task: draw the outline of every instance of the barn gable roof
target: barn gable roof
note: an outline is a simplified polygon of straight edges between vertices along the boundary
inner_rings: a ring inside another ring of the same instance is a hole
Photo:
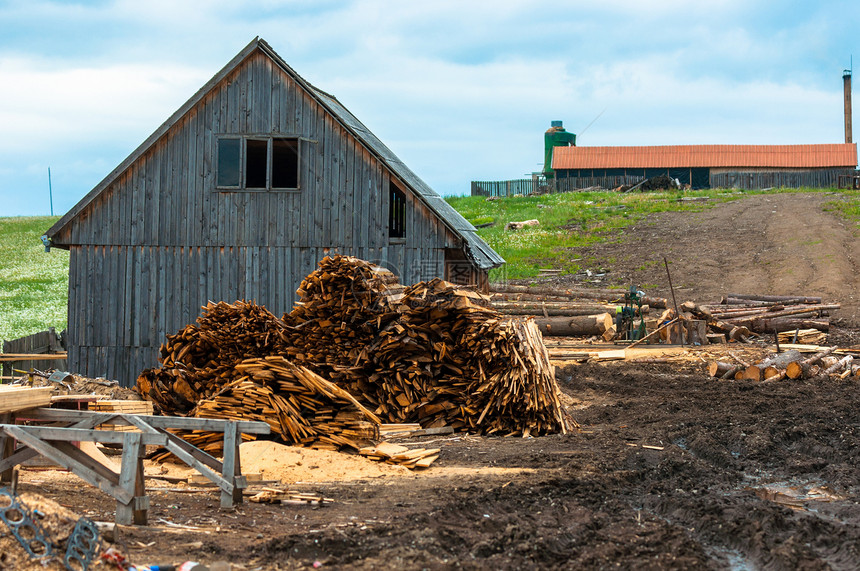
[[[191,110],[214,88],[257,50],[265,54],[324,108],[372,154],[400,179],[407,188],[424,204],[456,235],[463,240],[468,255],[479,268],[488,269],[500,266],[505,262],[490,246],[479,237],[475,228],[410,169],[385,145],[333,96],[313,86],[297,73],[260,37],[253,40],[175,112],[123,161],[46,232],[48,240],[60,233],[94,201],[103,191],[109,187],[151,147]]]
[[[857,150],[855,142],[835,144],[762,145],[696,145],[650,146],[588,147],[559,147],[554,150],[552,168],[557,169],[651,168],[827,168],[849,167],[857,167]]]

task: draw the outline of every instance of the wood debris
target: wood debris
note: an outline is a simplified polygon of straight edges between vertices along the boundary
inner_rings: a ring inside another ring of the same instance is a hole
[[[411,469],[429,467],[439,456],[441,449],[437,448],[425,449],[427,448],[415,448],[411,449],[405,446],[394,444],[387,442],[382,442],[378,445],[360,449],[359,454],[366,456],[374,460],[383,461],[393,464],[399,464]]]

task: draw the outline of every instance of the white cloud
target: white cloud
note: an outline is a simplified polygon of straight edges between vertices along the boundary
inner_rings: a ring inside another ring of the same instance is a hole
[[[108,141],[126,140],[130,137],[140,138],[146,128],[153,130],[186,99],[191,96],[208,77],[204,70],[179,65],[149,64],[115,65],[96,68],[79,67],[65,68],[53,66],[42,60],[0,57],[0,77],[6,87],[0,91],[0,120],[6,136],[0,139],[0,152],[31,152],[53,145],[73,145],[101,140]]]

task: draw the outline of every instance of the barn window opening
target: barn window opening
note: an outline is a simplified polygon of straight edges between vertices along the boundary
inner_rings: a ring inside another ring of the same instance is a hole
[[[404,193],[392,183],[389,182],[390,195],[389,208],[389,238],[405,238],[406,209],[406,198]]]
[[[219,190],[245,190],[254,191],[277,190],[298,190],[300,186],[299,170],[300,164],[300,149],[299,138],[249,136],[245,137],[224,137],[218,138],[216,163],[217,167],[216,186]]]
[[[217,186],[222,187],[240,187],[241,139],[231,138],[223,138],[218,141],[217,174]]]
[[[248,139],[246,143],[245,182],[245,188],[252,189],[263,189],[267,188],[268,141],[264,140],[256,140]]]
[[[294,139],[272,139],[272,188],[298,188],[298,175],[299,155],[298,140]]]

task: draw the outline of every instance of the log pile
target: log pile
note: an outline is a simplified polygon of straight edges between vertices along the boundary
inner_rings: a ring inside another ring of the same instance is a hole
[[[561,407],[552,365],[538,329],[532,320],[508,319],[489,307],[487,296],[437,279],[404,288],[390,272],[356,258],[338,256],[321,260],[319,268],[302,282],[297,307],[279,319],[262,307],[248,302],[208,304],[197,322],[168,337],[161,349],[161,367],[142,372],[136,389],[165,413],[267,421],[277,436],[285,442],[315,446],[359,448],[362,440],[377,438],[380,423],[419,423],[423,429],[445,427],[479,433],[535,435],[565,431],[576,425]],[[191,438],[194,444],[218,446],[203,433]]]
[[[707,322],[707,329],[721,339],[732,341],[746,341],[758,334],[772,334],[776,332],[795,332],[801,329],[812,329],[822,332],[829,331],[829,313],[841,307],[837,304],[824,304],[822,298],[802,295],[783,296],[730,293],[717,304],[708,305],[686,302],[680,305],[681,314],[677,316],[670,309],[655,321],[662,325],[677,317],[681,323],[675,328],[689,329],[691,320],[703,320]],[[525,316],[532,315],[544,336],[599,336],[606,340],[612,340],[614,331],[610,324],[623,300],[624,290],[565,289],[555,287],[494,284],[492,298],[493,308],[504,314]],[[645,318],[652,308],[667,309],[667,299],[655,297],[644,297],[640,318]],[[665,342],[677,342],[670,340],[679,336],[670,336]],[[687,339],[685,343],[695,343],[699,341]],[[706,343],[707,332],[700,340]]]
[[[513,285],[507,284],[494,284],[491,299],[493,308],[502,314],[520,316],[535,316],[534,320],[543,336],[597,336],[608,342],[616,337],[615,317],[624,301],[624,290],[585,290]],[[636,311],[637,317],[643,317],[648,314],[651,308],[667,308],[667,300],[663,298],[645,297],[641,309]]]
[[[814,329],[824,332],[829,330],[829,316],[831,311],[839,309],[840,304],[824,304],[821,297],[735,294],[730,293],[722,299],[719,305],[703,306],[713,318],[735,327],[743,327],[754,333],[770,334],[801,329]]]
[[[710,376],[722,379],[749,380],[758,382],[818,378],[825,379],[834,377],[843,379],[849,376],[860,374],[860,366],[853,364],[854,358],[851,354],[838,357],[832,355],[839,347],[833,346],[822,350],[809,357],[804,357],[797,349],[769,356],[757,363],[750,364],[745,362],[729,363],[716,361],[709,364],[708,371]]]

